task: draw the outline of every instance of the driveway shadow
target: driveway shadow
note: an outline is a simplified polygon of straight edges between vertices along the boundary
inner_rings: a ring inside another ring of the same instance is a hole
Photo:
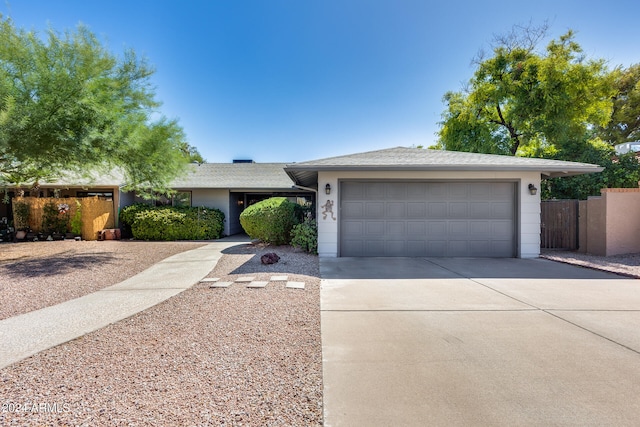
[[[372,257],[352,258],[320,258],[320,270],[322,279],[429,279],[462,278],[499,278],[534,279],[625,279],[619,275],[551,261],[539,258],[531,259],[501,258],[419,258],[401,257],[391,258]]]
[[[265,273],[270,274],[301,274],[315,277],[319,277],[318,260],[317,256],[299,251],[295,251],[289,246],[267,246],[248,244],[236,245],[223,250],[222,253],[228,255],[246,255],[251,257],[241,265],[236,268],[227,274],[237,274],[244,275]],[[275,253],[281,258],[276,264],[262,264],[261,257],[267,253]]]
[[[32,258],[24,260],[12,260],[3,265],[0,264],[0,274],[10,275],[16,277],[29,278],[62,274],[79,270],[87,269],[96,264],[111,264],[116,258],[112,255],[107,253],[103,254],[76,254],[62,253],[55,256],[40,258]]]

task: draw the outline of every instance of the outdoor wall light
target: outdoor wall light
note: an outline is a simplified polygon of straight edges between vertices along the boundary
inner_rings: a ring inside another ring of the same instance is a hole
[[[331,186],[328,182],[325,187],[325,192],[328,196],[331,192]]]
[[[536,195],[538,189],[533,185],[535,184],[530,183],[528,186],[529,191],[531,195]]]

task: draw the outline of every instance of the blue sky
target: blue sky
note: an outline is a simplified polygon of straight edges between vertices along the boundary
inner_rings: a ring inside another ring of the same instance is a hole
[[[188,138],[209,162],[228,162],[236,158],[250,158],[260,162],[294,162],[398,146],[435,144],[444,92],[458,89],[473,75],[472,58],[498,34],[506,33],[515,25],[549,22],[551,39],[572,29],[588,57],[607,59],[611,67],[640,63],[640,27],[635,22],[640,13],[638,0],[613,0],[599,3],[569,0],[505,1],[421,1],[401,0],[377,1],[343,0],[184,1],[144,0],[3,0],[0,13],[13,19],[16,26],[41,31],[49,25],[57,30],[74,29],[80,22],[88,26],[116,54],[128,47],[147,57],[157,70],[153,78],[163,115],[178,119]]]

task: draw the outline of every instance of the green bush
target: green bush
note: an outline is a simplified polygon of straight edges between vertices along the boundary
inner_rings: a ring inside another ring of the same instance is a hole
[[[222,236],[224,220],[224,213],[217,209],[204,207],[155,207],[148,205],[133,205],[124,209],[121,214],[121,220],[125,223],[130,225],[133,237],[142,240],[162,240],[166,241],[183,240],[194,240],[217,239]]]
[[[296,204],[289,201],[284,197],[276,197],[267,199],[250,206],[243,211],[240,216],[240,222],[244,230],[251,238],[260,240],[266,243],[277,245],[281,245],[289,243],[290,239],[290,234],[293,227],[298,222],[296,218]]]
[[[298,248],[313,254],[317,254],[318,241],[317,226],[316,221],[310,218],[305,218],[304,222],[294,226],[291,232],[291,246]]]
[[[52,200],[45,204],[44,204],[43,208],[42,225],[41,223],[42,230],[45,235],[55,233],[66,233],[69,222],[69,217],[68,212],[69,206],[65,203],[58,203]],[[66,206],[66,211],[60,211],[61,206]]]

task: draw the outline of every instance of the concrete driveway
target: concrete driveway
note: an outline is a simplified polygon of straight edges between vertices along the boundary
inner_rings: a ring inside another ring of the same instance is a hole
[[[321,296],[325,426],[525,425],[636,426],[640,419],[640,281],[540,259],[404,258],[338,258],[320,260],[322,287]]]

